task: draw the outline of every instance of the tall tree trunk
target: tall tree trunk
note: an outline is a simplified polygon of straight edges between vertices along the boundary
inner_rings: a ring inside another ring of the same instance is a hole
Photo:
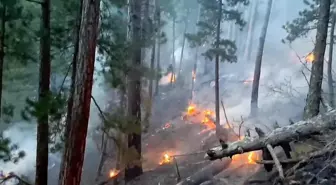
[[[141,76],[138,70],[141,66],[141,47],[138,43],[141,41],[140,34],[140,29],[141,21],[140,17],[141,13],[141,8],[142,0],[131,0],[130,7],[130,11],[131,15],[130,17],[132,40],[133,47],[132,54],[132,68],[129,74],[128,79],[128,105],[127,114],[130,119],[132,119],[132,126],[139,129],[134,129],[140,131],[128,134],[128,150],[134,150],[138,153],[130,159],[129,163],[126,167],[125,172],[125,181],[127,182],[142,174],[143,173],[141,161],[141,156],[142,152],[141,148]]]
[[[172,73],[170,81],[172,85],[175,80],[175,72],[176,68],[175,53],[175,39],[176,35],[175,33],[176,27],[175,29],[176,25],[176,17],[174,14],[173,21],[173,29],[172,33],[173,31],[172,46]]]
[[[258,102],[259,86],[261,70],[262,60],[264,48],[265,41],[268,27],[270,17],[272,6],[272,4],[273,0],[269,0],[267,5],[267,9],[266,16],[264,22],[259,40],[259,44],[258,51],[255,64],[254,75],[252,86],[251,103],[251,116],[256,116],[258,112]]]
[[[157,31],[157,36],[156,40],[157,44],[157,49],[156,66],[156,72],[159,73],[160,71],[160,67],[161,43],[161,12],[160,8],[159,1],[156,1],[156,7],[157,13],[157,26],[158,24]],[[155,96],[157,96],[159,92],[159,87],[160,75],[157,75],[156,79],[155,90]]]
[[[3,2],[1,17],[1,25],[0,42],[0,83],[1,81],[0,88],[0,119],[2,116],[2,100],[3,82],[3,76],[4,64],[5,50],[4,52],[5,46],[5,41],[6,23],[6,6]]]
[[[177,77],[181,77],[180,76],[182,69],[182,65],[184,52],[186,40],[186,35],[185,37],[188,27],[188,19],[190,11],[189,8],[187,14],[184,24],[185,27],[184,28],[183,36],[182,47],[180,56],[180,60],[178,73]]]
[[[334,35],[336,19],[336,14],[335,9],[332,14],[332,24],[330,30],[329,38],[330,40],[329,49],[328,66],[327,73],[328,71],[328,80],[329,98],[329,102],[332,107],[334,107],[334,92],[332,72],[333,52],[334,39]]]
[[[244,54],[244,58],[245,60],[249,60],[251,59],[252,47],[252,42],[254,34],[255,27],[257,16],[257,12],[258,8],[259,0],[255,0],[255,1],[252,5],[251,17],[250,18],[248,28],[247,41],[246,39],[247,45],[246,43]]]
[[[49,101],[50,83],[51,61],[50,52],[51,47],[50,38],[50,0],[44,0],[41,4],[42,13],[41,24],[41,28],[40,49],[40,55],[41,57],[39,73],[39,102]],[[49,130],[48,115],[48,111],[46,111],[37,118],[38,125],[37,128],[37,140],[36,163],[36,168],[35,185],[44,185],[48,184],[48,162],[49,140]]]
[[[215,101],[216,121],[216,128],[219,128],[220,126],[220,108],[219,104],[220,100],[219,93],[219,63],[220,58],[218,52],[215,57]],[[219,0],[219,8],[217,20],[216,40],[216,49],[219,49],[220,35],[221,30],[222,12],[222,0]]]
[[[81,181],[82,170],[85,151],[87,131],[90,112],[90,107],[92,90],[96,43],[98,34],[98,26],[100,10],[100,0],[82,0],[82,12],[79,36],[79,45],[76,66],[76,74],[71,119],[69,135],[66,141],[66,147],[64,151],[63,164],[61,174],[60,185],[79,185]]]
[[[144,132],[147,132],[147,130],[149,127],[149,121],[151,114],[152,110],[153,98],[153,87],[154,79],[151,77],[149,80],[149,85],[148,89],[149,99],[148,106],[143,120],[144,126]],[[151,58],[150,67],[152,73],[154,70],[155,63],[156,45],[156,39],[154,39],[154,42],[152,44]],[[156,11],[154,14],[154,19],[158,19],[156,17]],[[156,27],[156,24],[155,25]]]
[[[304,110],[304,119],[307,119],[311,117],[315,116],[319,114],[319,107],[321,99],[321,88],[323,77],[323,72],[324,58],[326,46],[326,42],[328,31],[328,25],[329,21],[330,11],[331,0],[325,0],[321,1],[320,0],[319,13],[318,25],[317,27],[316,42],[314,50],[313,49],[314,58],[312,66],[308,93]]]
[[[153,72],[155,67],[155,60],[156,48],[157,42],[158,42],[156,38],[158,37],[159,33],[157,32],[158,30],[159,25],[158,24],[158,11],[159,11],[156,6],[154,13],[154,21],[152,33],[155,33],[152,45],[151,57],[151,61],[150,66],[151,72]],[[154,79],[152,78],[150,79],[149,88],[149,98],[151,102],[149,103],[151,104],[153,96],[153,87]],[[155,0],[155,4],[158,3],[158,0]]]
[[[74,31],[74,36],[73,40],[74,46],[74,50],[73,57],[71,65],[72,65],[71,82],[70,91],[67,104],[67,114],[65,128],[64,133],[64,137],[66,140],[69,136],[70,131],[71,127],[71,119],[73,107],[73,99],[74,99],[76,75],[77,67],[76,69],[79,47],[79,36],[81,21],[82,5],[82,1],[81,1],[79,6],[76,24]],[[63,154],[61,163],[60,167],[59,180],[59,184],[61,184],[64,173],[65,168],[64,170],[65,164],[64,166],[65,158],[65,153],[66,155],[65,151]],[[69,142],[65,142],[64,149],[68,148]]]
[[[199,52],[199,47],[201,47],[197,45],[195,51],[195,61],[192,72],[192,80],[191,95],[190,100],[192,103],[194,96],[194,89],[196,77],[197,71],[198,58]],[[201,5],[199,5],[197,15],[197,24],[200,20],[201,10]],[[195,33],[199,32],[197,28]]]
[[[192,75],[192,81],[191,94],[190,101],[192,101],[193,100],[195,91],[194,92],[195,86],[194,88],[195,84],[197,71],[198,57],[199,48],[197,45],[195,53],[195,61],[193,66]]]

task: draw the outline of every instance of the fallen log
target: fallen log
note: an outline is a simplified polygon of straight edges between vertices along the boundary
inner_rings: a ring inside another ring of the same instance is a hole
[[[273,147],[278,146],[282,143],[309,137],[310,135],[324,133],[322,132],[331,129],[335,129],[336,110],[330,111],[312,118],[305,121],[300,121],[294,124],[273,130],[269,135],[261,138],[245,138],[242,140],[234,142],[228,144],[228,147],[224,149],[220,146],[208,150],[205,156],[206,159],[212,160],[221,159],[225,157],[230,157],[234,155],[252,151],[260,150],[264,148],[268,145],[270,145]]]
[[[179,185],[198,185],[206,181],[208,181],[210,180],[216,175],[225,169],[228,168],[231,162],[231,159],[228,158],[220,161],[215,161],[212,163],[206,166],[199,171],[190,176],[186,178],[182,181],[176,184]]]

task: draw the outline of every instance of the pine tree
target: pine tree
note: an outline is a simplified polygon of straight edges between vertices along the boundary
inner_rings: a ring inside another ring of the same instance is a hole
[[[326,46],[326,42],[328,31],[328,25],[330,17],[330,10],[331,0],[324,0],[320,2],[318,10],[318,21],[316,39],[316,43],[313,51],[314,57],[309,84],[309,89],[306,101],[306,105],[304,109],[304,118],[307,119],[315,116],[319,114],[320,109],[320,105],[322,94],[321,88],[323,79],[323,71],[324,57]]]
[[[193,37],[197,39],[199,43],[205,43],[209,45],[210,49],[207,50],[203,55],[209,59],[209,60],[213,60],[215,57],[215,90],[216,100],[215,104],[216,114],[216,129],[220,129],[219,102],[220,102],[219,91],[219,62],[237,62],[237,57],[235,56],[237,48],[234,42],[228,39],[224,39],[220,37],[220,33],[222,32],[221,25],[223,21],[233,21],[242,27],[246,23],[242,20],[241,13],[233,8],[239,4],[247,5],[249,1],[245,0],[233,1],[229,0],[225,1],[219,0],[200,0],[201,8],[201,14],[202,20],[198,22],[199,31]]]
[[[90,112],[91,94],[92,90],[96,43],[98,32],[98,26],[100,11],[100,0],[90,1],[92,0],[82,0],[82,11],[79,35],[79,44],[76,66],[76,72],[74,96],[73,100],[71,120],[69,135],[66,141],[66,147],[64,151],[63,164],[64,171],[60,175],[61,178],[59,184],[64,185],[79,185],[81,181],[82,168],[83,164],[86,142],[87,131]]]

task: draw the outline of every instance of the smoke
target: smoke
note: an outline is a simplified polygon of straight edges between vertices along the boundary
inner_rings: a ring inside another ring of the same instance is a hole
[[[36,122],[26,123],[28,122],[18,122],[11,124],[11,126],[4,131],[4,136],[10,138],[12,142],[18,144],[20,149],[26,152],[26,156],[16,164],[10,163],[6,163],[0,162],[0,172],[1,170],[5,173],[13,172],[18,175],[23,175],[28,177],[30,181],[34,181],[36,158]],[[91,107],[89,125],[85,158],[92,158],[96,160],[84,160],[83,180],[89,181],[94,179],[92,175],[96,172],[98,160],[97,156],[100,156],[95,142],[92,137],[96,128],[100,122],[100,118],[98,109],[95,104],[91,100]],[[103,86],[103,77],[97,72],[101,70],[101,66],[99,62],[96,62],[95,67],[94,79],[93,90],[92,94],[100,107],[104,110],[105,106],[106,106],[105,101],[107,98],[108,94],[105,86]],[[59,169],[61,161],[61,153],[56,153],[54,154],[49,154],[49,180],[48,184],[57,184],[58,178]],[[86,179],[89,175],[91,178]]]

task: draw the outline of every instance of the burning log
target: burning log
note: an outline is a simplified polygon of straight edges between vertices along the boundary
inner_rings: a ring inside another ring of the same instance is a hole
[[[335,129],[336,110],[333,110],[304,121],[300,121],[294,124],[273,130],[269,135],[261,138],[245,138],[242,140],[234,142],[228,144],[228,147],[224,149],[221,147],[216,147],[208,150],[205,158],[212,160],[221,159],[225,157],[229,157],[234,155],[262,149],[267,148],[267,144],[273,147],[295,140],[302,138],[306,138],[314,134],[318,134],[322,133],[327,130],[331,129]]]
[[[215,161],[212,163],[206,166],[199,171],[190,176],[186,178],[182,181],[177,184],[178,185],[198,185],[206,181],[208,181],[210,180],[216,175],[225,169],[228,168],[231,162],[231,159],[227,159],[229,158],[219,161]]]

